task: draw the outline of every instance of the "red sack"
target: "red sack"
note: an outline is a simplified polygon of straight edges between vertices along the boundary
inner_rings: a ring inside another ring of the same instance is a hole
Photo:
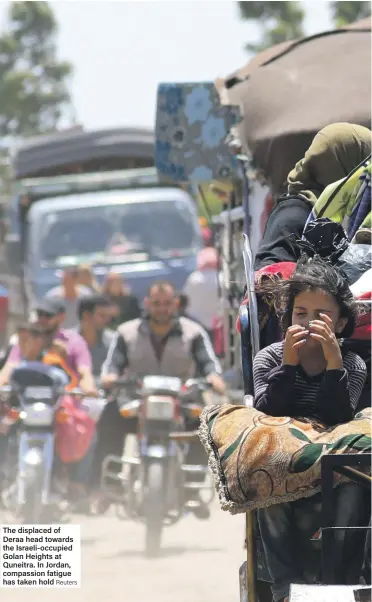
[[[89,449],[92,442],[95,430],[95,422],[80,406],[75,400],[68,396],[66,396],[63,401],[60,409],[58,413],[55,428],[55,446],[56,452],[63,463],[72,463],[80,461],[85,456]]]
[[[353,333],[351,337],[352,339],[363,340],[370,340],[372,334],[371,313],[367,313],[359,316],[356,326]]]

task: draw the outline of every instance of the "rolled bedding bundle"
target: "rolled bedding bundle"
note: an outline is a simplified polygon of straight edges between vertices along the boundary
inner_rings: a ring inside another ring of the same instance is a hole
[[[214,473],[215,485],[222,509],[234,514],[265,507],[284,502],[289,502],[314,495],[321,490],[321,458],[325,455],[346,454],[363,454],[371,452],[371,429],[372,409],[368,408],[358,413],[351,422],[330,427],[313,420],[284,417],[272,417],[247,406],[226,405],[206,407],[202,413],[199,435],[207,453],[210,467]],[[337,475],[334,480],[335,486],[344,481],[345,477]]]

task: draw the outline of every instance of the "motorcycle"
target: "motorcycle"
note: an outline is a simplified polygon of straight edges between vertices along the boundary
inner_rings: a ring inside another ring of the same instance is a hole
[[[10,385],[0,389],[0,396],[2,400],[2,426],[8,429],[6,451],[2,471],[1,501],[5,509],[9,511],[27,524],[36,524],[44,522],[51,512],[56,511],[58,496],[52,494],[52,475],[55,456],[55,424],[66,420],[66,412],[61,406],[68,382],[68,378],[62,370],[37,362],[26,362],[12,372]],[[69,396],[81,395],[81,390],[68,391]]]
[[[202,395],[209,385],[203,379],[191,379],[183,385],[180,379],[161,376],[146,376],[138,386],[128,381],[122,381],[117,384],[116,400],[122,417],[128,420],[134,419],[137,427],[136,448],[134,455],[120,457],[107,456],[103,463],[101,485],[102,489],[116,504],[119,519],[124,517],[122,510],[131,518],[143,522],[146,528],[145,545],[145,552],[148,557],[157,556],[160,552],[163,527],[175,524],[183,517],[186,512],[204,504],[209,506],[214,496],[214,489],[211,475],[207,467],[202,465],[188,465],[184,462],[193,439],[198,441],[197,430],[201,411],[204,406]],[[206,499],[202,501],[197,499],[202,491],[206,492]],[[113,482],[119,483],[119,489],[111,487]],[[198,495],[190,495],[190,490]]]

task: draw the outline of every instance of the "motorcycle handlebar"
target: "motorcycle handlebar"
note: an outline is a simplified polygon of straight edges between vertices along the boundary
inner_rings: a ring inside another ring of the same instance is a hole
[[[12,392],[12,387],[9,385],[5,385],[1,387],[0,388],[0,403],[6,403],[8,400]]]
[[[86,394],[78,387],[71,390],[68,390],[68,388],[62,388],[59,392],[60,395],[67,394],[71,396],[72,397],[86,397]],[[8,396],[13,392],[13,389],[11,385],[7,385],[0,387],[0,400],[7,397]],[[100,391],[100,396],[103,397],[103,392]]]
[[[0,388],[0,395],[3,394],[7,394],[12,392],[12,387],[9,385],[5,385],[1,387]]]
[[[70,395],[72,397],[81,398],[90,397],[79,388],[75,388],[71,390],[64,390],[64,393],[66,393],[66,395]],[[105,397],[104,392],[103,390],[98,390],[99,395],[97,396],[103,398]]]
[[[188,388],[197,387],[204,389],[213,388],[212,384],[207,381],[207,379],[203,378],[197,378],[193,379],[189,379],[185,382],[185,386]]]
[[[141,388],[141,379],[137,378],[129,378],[121,377],[106,387],[112,391],[113,390],[135,388]],[[193,378],[185,380],[184,386],[188,389],[197,387],[201,389],[206,389],[213,388],[212,384],[208,382],[206,378]]]
[[[119,378],[115,381],[114,386],[121,387],[130,387],[137,386],[141,383],[140,382],[138,378],[126,378],[123,377]]]
[[[138,388],[140,387],[140,383],[139,379],[133,379],[135,378],[130,379],[126,378],[118,378],[116,381],[111,383],[107,385],[101,385],[101,387],[105,390],[112,392],[112,391],[116,391],[124,389],[133,389]]]
[[[140,382],[138,378],[119,378],[111,385],[111,389],[120,389],[140,387]],[[212,388],[212,385],[204,378],[195,378],[185,381],[185,388],[190,389],[196,387],[204,389]],[[78,387],[71,390],[69,390],[66,388],[61,391],[61,393],[67,393],[71,396],[76,397],[84,397],[85,393]],[[0,397],[8,395],[12,393],[12,389],[11,385],[5,385],[0,388]]]
[[[144,391],[142,388],[142,379],[138,377],[120,377],[116,380],[106,385],[101,385],[102,395],[103,396],[115,397],[120,391],[127,390],[129,394],[136,392],[136,394],[140,395],[145,392],[148,394],[149,390]],[[191,378],[186,380],[179,394],[182,398],[186,398],[190,395],[196,395],[196,389],[200,393],[213,389],[213,385],[205,378]],[[163,390],[163,394],[168,394],[169,392],[167,388]],[[156,389],[156,391],[159,395],[160,390]]]
[[[71,390],[65,389],[62,391],[73,397],[82,397],[85,395],[80,388],[77,387]]]

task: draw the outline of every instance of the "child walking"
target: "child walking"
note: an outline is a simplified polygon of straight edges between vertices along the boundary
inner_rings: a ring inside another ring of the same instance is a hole
[[[357,314],[357,307],[352,294],[343,276],[328,263],[316,257],[300,259],[291,280],[278,284],[273,292],[276,308],[281,317],[285,336],[284,341],[270,345],[258,353],[254,361],[255,408],[271,416],[287,416],[305,420],[314,419],[330,427],[353,419],[366,377],[366,367],[364,361],[353,352],[343,352],[341,339],[349,337],[353,333]],[[310,498],[271,506],[258,512],[259,525],[267,562],[273,583],[272,588],[274,602],[288,602],[290,583],[304,583],[309,581],[306,572],[308,556],[307,544],[311,536],[320,526],[321,499],[319,494]],[[335,491],[335,526],[360,526],[365,520],[364,516],[366,507],[364,490],[353,482],[338,487]],[[338,550],[339,581],[344,582],[354,579],[355,575],[349,577],[351,570],[350,558],[346,558],[347,553],[355,556],[357,532],[350,535],[340,531]]]

